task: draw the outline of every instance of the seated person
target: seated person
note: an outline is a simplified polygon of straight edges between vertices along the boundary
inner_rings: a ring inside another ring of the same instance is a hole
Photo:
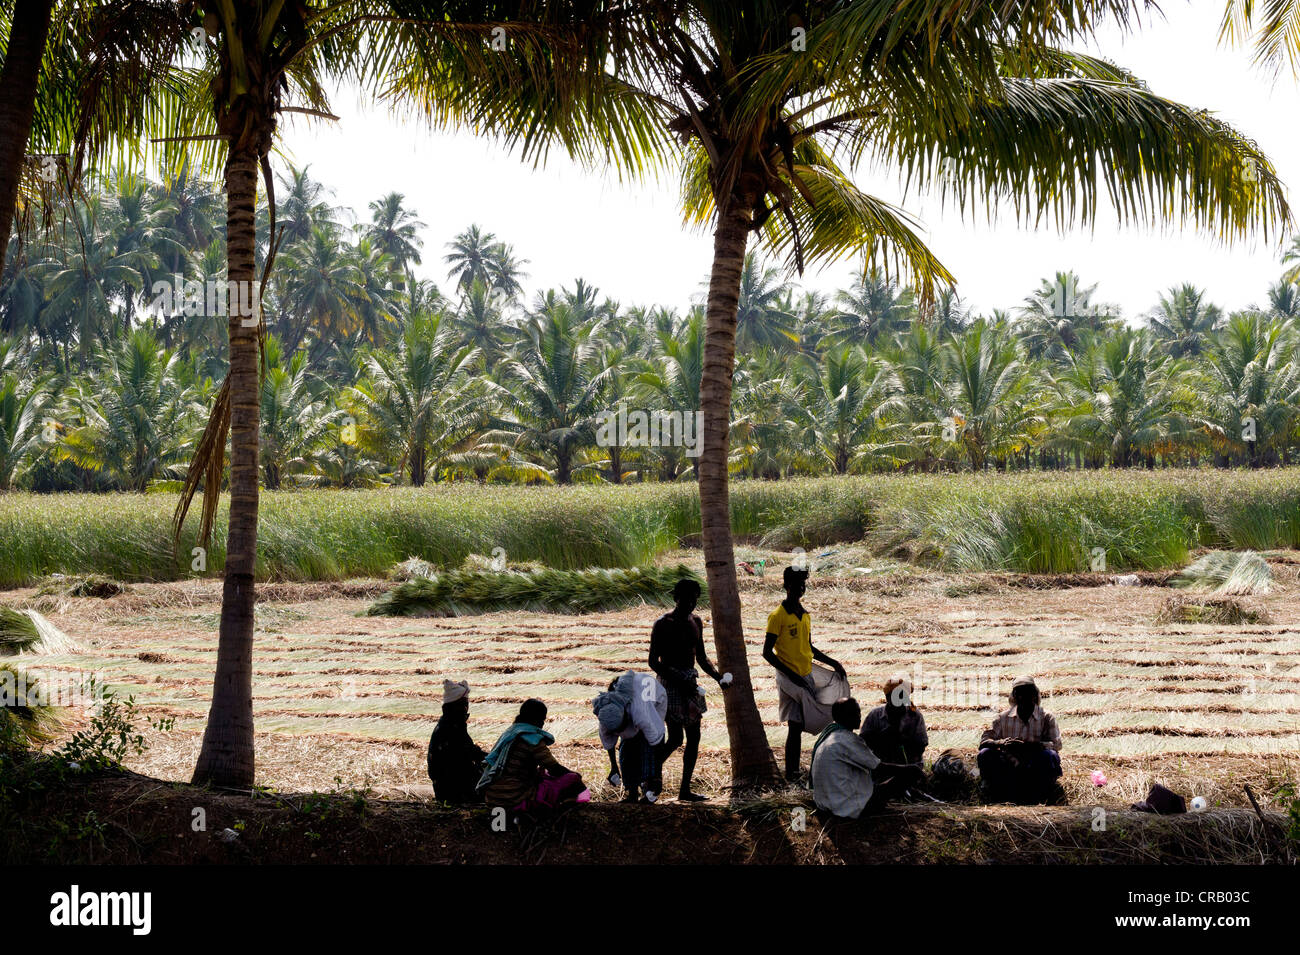
[[[444,693],[441,716],[431,735],[427,761],[428,774],[433,784],[435,797],[439,802],[466,803],[479,801],[475,786],[482,773],[485,755],[482,749],[472,742],[467,730],[467,719],[469,708],[469,685],[464,681],[444,680]]]
[[[621,781],[627,791],[623,802],[655,802],[661,790],[661,768],[666,749],[666,732],[667,692],[654,674],[629,671],[611,682],[608,689],[593,700],[593,711],[598,719],[600,740],[610,757],[610,782],[617,784],[621,768]],[[618,763],[615,759],[616,744],[618,748]]]
[[[831,708],[832,721],[814,743],[810,772],[815,804],[819,809],[839,818],[857,819],[866,809],[880,806],[881,799],[873,799],[875,788],[873,774],[883,768],[891,771],[901,769],[898,765],[884,763],[874,754],[857,731],[861,722],[860,706],[855,699],[848,697],[835,702]]]
[[[476,788],[490,806],[501,806],[521,812],[552,810],[563,802],[577,800],[587,789],[579,773],[566,769],[550,754],[549,745],[554,743],[554,737],[542,729],[548,712],[545,704],[536,699],[529,699],[522,705],[514,723],[502,734],[485,760],[485,768]]]
[[[989,801],[1009,801],[1023,804],[1045,802],[1060,798],[1061,790],[1057,780],[1062,774],[1059,752],[1061,745],[1060,733],[1054,717],[1041,708],[1039,690],[1031,677],[1021,677],[1014,682],[1010,694],[1011,707],[996,717],[991,727],[982,733],[977,760],[985,799]]]
[[[924,778],[923,755],[928,743],[928,736],[923,716],[912,702],[912,684],[904,678],[892,678],[883,686],[885,703],[872,709],[863,721],[861,736],[875,755],[904,768],[888,776],[879,773],[875,784],[883,797],[899,797]]]

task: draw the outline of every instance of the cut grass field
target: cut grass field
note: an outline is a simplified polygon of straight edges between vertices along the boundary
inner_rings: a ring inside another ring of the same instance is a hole
[[[1300,468],[1254,472],[1185,471],[886,476],[736,482],[732,491],[733,529],[740,539],[786,549],[861,540],[872,552],[950,571],[1006,570],[1033,573],[1087,572],[1101,557],[1110,571],[1180,567],[1198,547],[1261,550],[1300,547]],[[443,570],[460,567],[470,555],[503,549],[511,562],[537,562],[556,569],[622,568],[651,563],[670,549],[697,541],[700,527],[696,490],[688,484],[530,488],[447,485],[362,491],[263,491],[257,572],[261,580],[309,581],[386,576],[395,564],[416,556]],[[178,580],[219,574],[226,531],[224,504],[203,570],[195,570],[193,521],[174,551],[169,524],[175,502],[173,494],[42,495],[0,494],[0,587],[29,586],[51,574],[102,574],[125,582]]]
[[[807,600],[816,644],[846,665],[856,696],[873,705],[887,676],[902,670],[912,676],[931,734],[930,758],[951,747],[972,762],[977,738],[1016,675],[1034,673],[1062,727],[1066,791],[1072,805],[1123,808],[1159,780],[1187,796],[1204,795],[1213,807],[1246,806],[1243,781],[1265,796],[1300,774],[1300,634],[1293,625],[1300,612],[1299,554],[1270,554],[1271,591],[1251,598],[1275,622],[1264,624],[1159,623],[1170,597],[1195,598],[1166,586],[1110,586],[1107,576],[1035,577],[1006,574],[951,574],[882,562],[859,546],[819,558]],[[392,583],[360,581],[346,584],[275,584],[260,589],[254,682],[259,782],[285,792],[368,787],[385,796],[428,795],[424,748],[439,711],[443,677],[464,678],[473,686],[470,732],[488,746],[528,696],[539,696],[550,704],[558,757],[593,780],[604,780],[603,762],[588,701],[619,671],[645,667],[649,628],[662,608],[643,606],[578,616],[516,611],[450,618],[367,617],[360,614]],[[16,657],[29,668],[99,672],[110,689],[135,696],[145,715],[175,717],[173,731],[149,734],[151,749],[128,766],[160,779],[185,780],[193,768],[211,688],[220,590],[216,581],[142,585],[108,599],[39,594],[33,589],[4,593],[5,604],[37,607],[84,649],[72,654]],[[766,616],[780,598],[779,573],[741,579],[745,625],[759,706],[774,747],[783,740],[771,673],[758,657]],[[711,685],[697,788],[719,801],[727,796],[726,734],[720,691]],[[750,547],[737,557],[781,567],[791,555]],[[697,552],[664,554],[664,564],[685,562],[701,573]],[[1111,783],[1099,790],[1088,781],[1092,769],[1103,769]],[[675,756],[667,768],[667,787],[675,786],[681,760]],[[805,766],[813,738],[805,737]]]

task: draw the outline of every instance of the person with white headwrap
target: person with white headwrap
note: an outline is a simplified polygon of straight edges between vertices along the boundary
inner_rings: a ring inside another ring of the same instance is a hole
[[[434,787],[435,798],[442,802],[457,803],[471,803],[481,801],[474,788],[482,772],[485,752],[470,739],[467,726],[470,687],[466,681],[444,680],[442,714],[431,735],[428,753],[428,774]]]
[[[668,699],[666,690],[654,674],[629,671],[611,681],[608,690],[593,699],[593,713],[597,716],[600,739],[609,756],[611,771],[608,780],[615,785],[622,784],[626,791],[625,802],[636,802],[640,798],[652,803],[656,801],[661,788],[661,770],[667,733],[665,721]],[[618,762],[615,756],[617,746]]]

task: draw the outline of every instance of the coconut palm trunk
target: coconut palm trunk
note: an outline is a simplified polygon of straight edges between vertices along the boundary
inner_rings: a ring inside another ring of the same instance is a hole
[[[246,788],[254,782],[254,735],[252,697],[252,657],[254,630],[254,575],[258,514],[258,484],[260,395],[258,323],[230,308],[228,319],[230,350],[230,503],[222,606],[212,701],[202,746],[193,776],[193,783]],[[255,206],[261,138],[246,135],[246,143],[232,142],[225,172],[228,213],[228,276],[232,288],[255,289]],[[246,291],[235,300],[250,301]]]
[[[53,12],[53,0],[18,0],[13,16],[4,63],[0,71],[0,266],[8,246],[15,210],[23,160],[35,113],[37,84]]]
[[[720,670],[733,673],[734,687],[723,694],[732,761],[733,786],[765,785],[777,780],[777,767],[754,698],[743,630],[730,519],[728,478],[729,430],[740,285],[755,196],[735,195],[719,211],[714,237],[714,252],[707,303],[701,401],[704,419],[703,446],[698,465],[702,536],[716,653]]]

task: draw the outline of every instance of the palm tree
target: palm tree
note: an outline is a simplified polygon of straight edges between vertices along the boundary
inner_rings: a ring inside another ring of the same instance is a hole
[[[80,384],[78,407],[84,423],[65,432],[59,453],[79,466],[105,475],[119,488],[140,492],[155,478],[176,478],[190,452],[202,409],[194,392],[181,381],[179,356],[162,348],[152,332],[140,328],[105,354],[103,364],[90,381]]]
[[[687,316],[656,332],[653,357],[637,376],[638,387],[648,400],[655,402],[658,410],[683,415],[696,415],[700,408],[700,388],[703,371],[705,318],[701,309],[694,309]],[[659,476],[661,480],[676,480],[681,470],[685,452],[683,448],[661,446],[657,451],[659,462]],[[690,462],[693,469],[697,467],[698,457],[691,457]]]
[[[40,264],[39,275],[48,300],[45,320],[65,320],[75,328],[83,370],[89,367],[92,343],[102,335],[112,335],[116,330],[112,301],[144,291],[143,273],[158,263],[152,252],[137,249],[118,254],[104,228],[106,216],[101,216],[102,201],[96,196],[89,201],[75,204],[70,215],[76,235],[64,237],[68,244],[58,258],[51,258]]]
[[[47,438],[52,434],[43,415],[50,401],[51,376],[35,377],[23,372],[17,349],[12,339],[0,339],[0,492],[9,490],[15,480],[23,475],[38,452],[49,444]]]
[[[1026,298],[1019,312],[1020,327],[1029,357],[1060,362],[1079,348],[1084,337],[1090,332],[1102,331],[1115,321],[1111,308],[1093,302],[1097,285],[1085,286],[1073,271],[1057,272],[1053,279],[1043,279],[1035,292]]]
[[[443,260],[449,267],[448,274],[464,292],[477,282],[490,289],[494,284],[491,263],[500,245],[493,233],[482,231],[478,225],[472,223],[466,230],[456,236],[446,247],[450,250]]]
[[[461,342],[476,349],[486,367],[494,367],[502,354],[507,333],[511,330],[501,311],[502,297],[477,278],[464,292],[461,302],[454,316],[453,322],[460,336]]]
[[[0,251],[6,250],[23,194],[50,197],[53,193],[74,194],[85,169],[137,153],[139,140],[150,124],[150,108],[159,89],[181,90],[193,79],[176,62],[178,51],[189,35],[174,3],[117,3],[106,0],[25,0],[0,6],[0,34],[6,37],[5,57],[0,70]],[[57,156],[54,184],[44,183],[45,159]],[[25,162],[30,153],[42,155],[42,163]]]
[[[283,230],[283,242],[286,246],[310,241],[316,233],[331,234],[336,233],[340,227],[337,217],[337,210],[326,201],[332,190],[310,176],[308,165],[300,169],[290,164],[287,172],[279,175],[282,199],[277,200],[276,222]]]
[[[396,445],[400,455],[396,468],[407,469],[411,486],[423,487],[431,464],[437,468],[452,451],[487,421],[487,390],[469,373],[478,364],[479,354],[476,348],[458,343],[455,331],[441,313],[413,316],[393,351],[372,350],[365,359],[366,379],[350,392],[366,412],[375,431]]]
[[[278,489],[287,476],[309,470],[314,455],[325,447],[344,414],[340,409],[331,409],[321,394],[321,386],[310,372],[305,351],[295,352],[285,364],[281,343],[276,337],[267,336],[264,346],[265,373],[261,383],[260,413],[261,431],[260,453],[264,484],[269,489]]]
[[[414,212],[404,206],[404,195],[397,192],[391,192],[380,198],[369,203],[372,220],[365,228],[365,234],[377,249],[387,255],[394,269],[404,276],[404,288],[411,289],[414,285],[414,276],[411,266],[421,264],[420,250],[423,244],[418,231],[426,226]]]
[[[1268,293],[1270,314],[1280,318],[1294,319],[1300,317],[1300,292],[1295,284],[1284,280],[1280,280],[1269,287]]]
[[[1038,420],[1032,401],[1033,378],[1021,359],[1017,342],[1004,326],[979,320],[960,338],[950,340],[946,346],[949,366],[948,396],[953,420],[952,429],[968,457],[971,468],[977,472],[985,469],[991,457],[1004,458],[1009,452],[1023,448],[1029,441],[1032,427]]]
[[[894,463],[928,471],[953,455],[953,442],[944,440],[943,419],[951,414],[947,387],[949,340],[927,325],[916,322],[907,332],[899,335],[892,345],[880,353],[896,384],[899,409],[890,422],[893,426],[886,438],[871,449],[874,455]]]
[[[1222,319],[1221,309],[1205,300],[1205,291],[1188,282],[1180,286],[1170,288],[1166,296],[1161,294],[1157,308],[1148,317],[1149,325],[1174,358],[1200,355],[1210,335]]]
[[[195,175],[188,161],[182,160],[175,171],[165,175],[163,181],[155,190],[154,195],[165,210],[167,227],[180,235],[188,250],[203,250],[224,233],[224,205],[219,189],[212,183]],[[169,262],[164,257],[163,270],[180,271],[180,263]]]
[[[970,308],[966,306],[961,296],[952,288],[940,289],[932,307],[927,309],[921,318],[926,324],[931,325],[939,336],[953,336],[963,333],[973,321],[975,316]]]
[[[279,307],[287,314],[283,333],[292,351],[311,339],[316,358],[323,354],[330,344],[355,333],[361,325],[360,306],[365,297],[361,271],[335,231],[317,225],[304,241],[288,247],[283,252],[284,277]]]
[[[350,251],[350,256],[357,270],[359,294],[355,304],[358,326],[352,337],[354,341],[378,346],[384,343],[399,326],[401,307],[394,279],[402,274],[389,255],[375,244],[370,236],[364,234]]]
[[[1283,265],[1287,267],[1282,276],[1282,281],[1291,284],[1300,283],[1300,236],[1292,239],[1289,246],[1283,255]]]
[[[756,479],[777,479],[790,476],[816,458],[815,452],[810,452],[808,435],[802,430],[806,390],[789,358],[774,351],[767,349],[739,356],[735,375],[730,464],[733,473],[746,473]]]
[[[122,306],[121,326],[124,333],[129,333],[135,316],[136,292],[152,288],[156,281],[173,279],[174,275],[167,272],[167,263],[184,261],[188,253],[181,236],[170,225],[172,210],[167,202],[158,202],[146,179],[142,176],[128,174],[112,177],[107,194],[109,207],[107,239],[119,257],[128,257],[135,253],[134,262],[140,285],[139,290],[124,284],[118,291]]]
[[[900,288],[898,283],[876,268],[868,272],[855,272],[853,286],[849,290],[837,292],[836,299],[841,310],[832,318],[831,329],[828,339],[838,344],[874,344],[881,340],[888,340],[898,333],[907,329],[915,314],[915,297],[910,290]]]
[[[1294,334],[1284,322],[1253,311],[1232,316],[1205,356],[1204,371],[1206,384],[1200,391],[1203,425],[1226,461],[1240,455],[1253,468],[1269,462],[1291,434],[1300,412],[1300,367],[1297,363]]]
[[[513,299],[522,293],[521,280],[528,275],[522,270],[528,260],[519,258],[514,255],[512,247],[504,243],[497,243],[490,252],[486,264],[489,281],[492,287],[508,299]]]
[[[1182,364],[1164,353],[1148,331],[1125,328],[1094,344],[1080,360],[1078,369],[1063,377],[1060,383],[1068,399],[1077,404],[1077,410],[1071,414],[1067,425],[1089,447],[1109,456],[1112,467],[1132,467],[1141,456],[1187,432],[1187,419],[1176,410],[1175,383]]]
[[[637,167],[651,136],[636,126],[637,110],[615,98],[602,70],[610,59],[603,16],[581,16],[548,3],[461,4],[306,0],[291,5],[275,0],[205,3],[201,74],[210,81],[205,94],[162,105],[156,114],[185,148],[199,151],[212,165],[221,150],[225,169],[228,281],[241,290],[257,287],[257,175],[260,169],[269,197],[268,248],[261,277],[271,274],[279,241],[269,160],[280,114],[289,110],[329,116],[325,88],[353,81],[378,97],[418,106],[435,123],[470,121],[495,133],[526,156],[540,156],[557,138],[571,155],[586,161],[606,150],[613,160]],[[228,432],[231,446],[230,499],[222,614],[212,706],[193,781],[247,787],[253,784],[252,651],[259,464],[259,347],[264,325],[248,316],[229,316],[230,368],[189,472],[173,524],[177,540],[196,489],[205,488],[199,537],[206,542],[215,518]],[[482,41],[496,26],[511,38],[504,50],[493,49]]]
[[[0,68],[0,252],[7,250],[18,196],[22,164],[36,112],[38,83],[54,10],[54,0],[34,0],[17,4],[8,15],[7,45],[3,64]]]
[[[551,466],[550,471],[557,484],[572,483],[574,459],[579,449],[595,443],[596,417],[605,407],[605,394],[611,370],[599,345],[606,320],[584,325],[568,303],[560,302],[532,317],[524,329],[525,338],[504,371],[511,384],[499,394],[508,415],[498,423],[502,432],[513,435],[515,447],[542,456]]]
[[[891,375],[877,362],[869,361],[861,349],[842,344],[827,351],[819,367],[810,363],[805,366],[813,373],[804,376],[803,428],[800,443],[815,450],[816,457],[836,475],[847,474],[870,434],[879,428],[884,415],[901,405]]]
[[[700,474],[702,531],[719,665],[735,674],[736,686],[725,698],[735,780],[772,780],[776,769],[751,693],[735,571],[728,488],[728,438],[740,282],[750,234],[757,231],[795,267],[856,252],[906,268],[923,301],[952,280],[900,211],[857,190],[830,153],[895,162],[923,187],[937,185],[954,193],[963,211],[990,194],[1005,198],[1025,221],[1085,222],[1101,189],[1112,192],[1126,221],[1169,215],[1240,234],[1255,223],[1286,223],[1288,210],[1271,166],[1242,137],[1207,114],[1153,95],[1135,79],[1106,62],[1056,50],[1114,11],[1123,21],[1146,6],[1139,0],[1117,0],[1085,6],[1063,0],[1013,4],[813,4],[793,13],[787,4],[696,0],[677,6],[646,5],[644,22],[626,31],[635,59],[620,75],[665,117],[666,126],[686,143],[685,196],[690,221],[712,225],[714,238],[703,389],[705,432]]]
[[[788,288],[778,268],[761,266],[757,254],[751,252],[746,255],[742,269],[737,316],[736,347],[742,351],[751,351],[758,348],[768,348],[789,353],[798,342],[797,336],[793,330],[795,318],[788,307]]]

